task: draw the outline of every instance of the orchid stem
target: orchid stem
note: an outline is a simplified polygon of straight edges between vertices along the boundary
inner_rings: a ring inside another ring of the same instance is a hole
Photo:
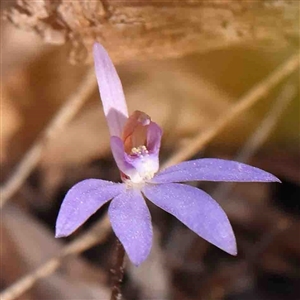
[[[112,278],[112,289],[111,300],[121,300],[122,298],[121,285],[123,280],[124,272],[124,263],[125,251],[123,246],[120,242],[118,238],[117,240],[116,245],[115,255],[116,253],[115,260],[115,264],[113,268],[112,270],[111,268]]]

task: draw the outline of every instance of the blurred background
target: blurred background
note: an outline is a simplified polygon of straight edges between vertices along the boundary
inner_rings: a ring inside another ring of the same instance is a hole
[[[58,211],[65,194],[72,185],[83,179],[92,178],[119,181],[119,174],[110,151],[108,133],[97,88],[95,84],[70,122],[56,130],[52,138],[43,140],[43,132],[67,102],[87,86],[86,79],[92,67],[91,50],[94,41],[102,42],[115,63],[123,85],[129,110],[143,110],[164,129],[161,157],[162,164],[203,136],[221,119],[226,117],[243,97],[259,84],[264,84],[264,96],[242,112],[193,153],[189,158],[216,157],[242,161],[269,171],[281,179],[283,184],[264,184],[258,183],[234,184],[198,183],[198,187],[210,193],[221,205],[228,215],[236,235],[239,253],[237,257],[232,257],[201,239],[170,215],[150,204],[154,230],[154,245],[149,259],[137,269],[127,262],[123,287],[124,299],[287,300],[300,299],[300,139],[299,68],[294,66],[277,84],[268,85],[265,80],[299,52],[299,3],[295,1],[183,1],[179,3],[175,1],[22,1],[1,1],[1,172],[2,192],[32,146],[40,139],[43,149],[35,156],[37,165],[29,169],[29,175],[5,202],[1,212],[0,286],[3,291],[60,252],[69,243],[77,239],[103,217],[107,207],[98,212],[83,226],[67,239],[54,240],[54,227]],[[6,294],[4,299],[41,300],[110,299],[110,270],[113,264],[115,239],[114,234],[108,230],[106,236],[96,245],[81,253],[63,259],[56,272],[50,272],[16,296]]]

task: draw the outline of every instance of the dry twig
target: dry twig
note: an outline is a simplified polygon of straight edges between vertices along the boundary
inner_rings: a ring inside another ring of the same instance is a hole
[[[257,127],[253,134],[249,138],[246,142],[243,147],[234,160],[241,162],[246,163],[251,159],[258,150],[265,143],[276,126],[280,118],[283,114],[289,104],[295,96],[297,91],[294,85],[290,82],[283,86],[283,88],[277,97],[274,104],[269,110],[265,117]],[[213,192],[213,197],[217,199],[221,198],[226,199],[232,189],[237,183],[232,182],[230,183],[219,183],[217,189]]]
[[[238,155],[234,157],[234,160],[240,162],[247,163],[249,160],[267,140],[274,129],[278,122],[278,121],[285,111],[286,108],[295,96],[296,92],[295,86],[289,81],[283,88],[279,94],[274,102],[275,102],[266,115],[266,116],[257,126],[253,134],[249,138],[244,145]],[[229,196],[232,190],[237,183],[233,182],[226,182],[222,183],[219,183],[214,191],[213,190],[212,197],[215,199],[222,199],[218,202],[225,202],[225,211],[227,206],[229,203]],[[187,239],[186,238],[184,250],[182,253],[182,257],[185,257],[190,248],[194,243],[197,236],[193,235]],[[264,239],[268,240],[270,243],[277,234],[278,229],[276,226],[276,235],[274,236],[268,232],[259,244],[267,245],[265,244]],[[258,246],[259,250],[255,251],[253,246],[253,250],[251,247],[251,253],[257,253],[262,251],[261,246]],[[218,271],[214,272],[218,274]],[[270,239],[270,234],[272,236]]]
[[[206,288],[200,293],[205,298],[209,297],[210,294],[214,292],[215,287],[214,282],[218,281],[218,288],[225,294],[229,294],[233,287],[233,283],[236,282],[238,277],[242,277],[245,272],[254,264],[257,258],[274,240],[278,236],[290,228],[293,224],[290,218],[281,216],[278,218],[274,219],[274,225],[271,230],[264,233],[258,242],[251,247],[243,250],[245,254],[244,258],[238,261],[232,266],[229,267],[234,270],[229,277],[228,275],[221,286],[220,283],[216,278],[223,277],[224,266],[221,266],[204,278],[202,284]],[[249,138],[239,153],[234,159],[241,162],[246,163],[258,150],[265,143],[276,126],[279,120],[286,110],[287,107],[295,96],[297,91],[294,85],[290,82],[284,85],[284,86],[264,118],[257,126],[254,132]],[[219,183],[212,196],[216,199],[220,198],[222,203],[225,202],[225,210],[230,201],[229,196],[233,188],[238,183]],[[188,242],[185,253],[194,243],[195,237],[193,236]]]
[[[37,165],[40,159],[45,146],[50,139],[56,136],[70,121],[76,114],[86,101],[94,90],[96,86],[96,81],[94,73],[94,68],[91,67],[82,83],[70,97],[52,120],[38,139],[27,152],[22,160],[17,167],[13,174],[3,186],[1,186],[0,193],[1,196],[0,201],[0,208],[4,205],[7,200],[15,194],[22,185],[31,172]]]
[[[195,154],[208,143],[227,126],[230,122],[243,113],[271,91],[276,86],[284,79],[296,70],[299,66],[300,55],[296,54],[291,57],[266,78],[255,86],[243,97],[226,113],[216,121],[214,125],[207,130],[196,135],[191,142],[180,149],[165,162],[163,166],[164,167],[170,166],[185,160]]]
[[[106,237],[110,231],[110,224],[109,220],[106,215],[100,222],[95,225],[92,229],[63,248],[63,250],[57,255],[50,259],[41,266],[34,271],[26,275],[14,284],[9,287],[0,294],[0,300],[12,300],[16,298],[32,287],[38,280],[46,277],[52,274],[61,264],[64,259],[68,256],[78,254],[100,243],[106,239]]]

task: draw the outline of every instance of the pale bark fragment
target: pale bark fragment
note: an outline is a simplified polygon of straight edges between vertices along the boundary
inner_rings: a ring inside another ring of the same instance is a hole
[[[155,59],[181,56],[193,52],[203,52],[238,44],[245,44],[251,46],[261,43],[278,48],[293,46],[299,41],[299,1],[264,0],[260,1],[228,1],[208,0],[204,1],[174,0],[164,1],[144,0],[118,1],[114,0],[82,1],[71,1],[65,0],[54,2],[47,0],[37,1],[19,0],[16,5],[5,12],[5,16],[19,27],[36,31],[49,43],[62,44],[68,41],[72,42],[71,61],[90,61],[91,47],[95,40],[104,44],[114,61],[122,61],[134,59]]]

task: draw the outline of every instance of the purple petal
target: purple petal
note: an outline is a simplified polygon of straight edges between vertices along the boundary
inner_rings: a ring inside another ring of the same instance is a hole
[[[116,136],[112,136],[110,140],[111,144],[111,148],[113,156],[120,171],[121,171],[128,176],[132,176],[136,171],[134,167],[126,160],[126,155],[127,155],[125,151],[123,142],[120,138]]]
[[[122,85],[120,79],[112,62],[108,54],[104,48],[99,43],[95,43],[93,48],[94,54],[94,59],[96,75],[100,93],[104,111],[107,121],[111,137],[112,136],[121,136],[125,122],[128,117],[127,107],[123,90]]]
[[[61,206],[56,223],[56,238],[63,237],[70,235],[72,233],[80,226],[105,203],[121,193],[125,190],[125,185],[96,179],[88,179],[78,183],[71,188],[66,195]]]
[[[108,211],[112,227],[116,235],[123,245],[131,261],[137,266],[143,262],[148,256],[150,252],[152,244],[152,228],[150,212],[140,191],[133,189],[128,189],[113,200],[110,205]]]
[[[173,215],[189,228],[206,240],[223,250],[233,255],[237,254],[235,237],[231,226],[225,213],[216,201],[203,191],[187,185],[174,183],[170,183],[166,184],[160,184],[156,185],[148,184],[142,190],[146,197],[156,205]]]
[[[162,130],[155,122],[151,122],[148,128],[147,135],[147,147],[150,152],[158,155],[161,143],[162,131]]]
[[[151,181],[155,183],[167,183],[174,182],[195,181],[200,180],[203,181],[217,181],[240,182],[281,182],[278,178],[271,174],[258,168],[253,167],[239,162],[220,159],[212,159],[204,158],[206,159],[201,159],[183,162],[168,168],[157,174]]]

